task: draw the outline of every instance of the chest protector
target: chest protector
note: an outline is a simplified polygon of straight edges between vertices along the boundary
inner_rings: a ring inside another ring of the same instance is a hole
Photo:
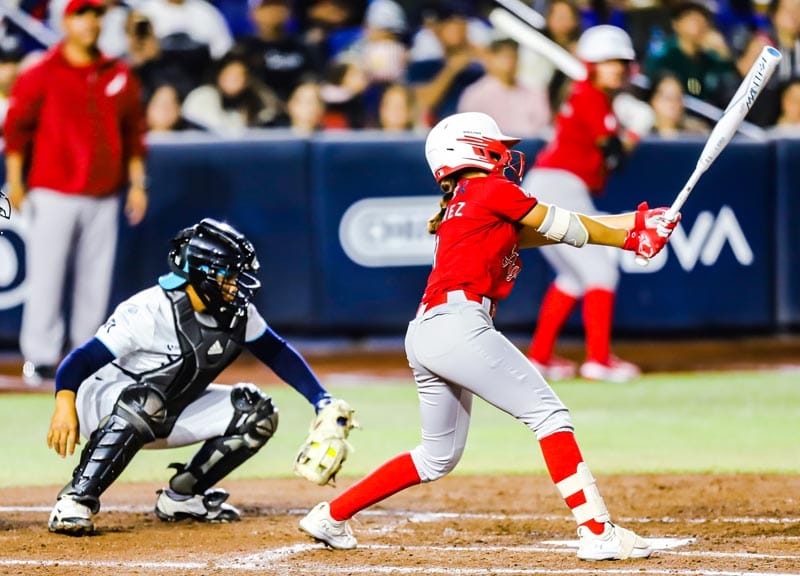
[[[190,403],[198,398],[210,383],[240,355],[245,336],[246,317],[239,317],[233,328],[223,329],[202,324],[199,320],[187,294],[182,290],[164,291],[171,302],[176,334],[178,338],[181,352],[178,358],[154,371],[138,375],[137,380],[148,385],[156,387],[165,397],[167,417],[171,426],[179,413]]]

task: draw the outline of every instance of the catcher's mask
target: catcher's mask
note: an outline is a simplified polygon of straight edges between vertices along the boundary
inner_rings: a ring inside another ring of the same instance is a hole
[[[252,243],[243,235],[229,224],[206,218],[199,223],[180,232],[173,238],[169,258],[169,265],[174,274],[184,279],[193,287],[211,315],[224,327],[232,327],[235,319],[242,316],[260,284],[255,274],[260,267]]]

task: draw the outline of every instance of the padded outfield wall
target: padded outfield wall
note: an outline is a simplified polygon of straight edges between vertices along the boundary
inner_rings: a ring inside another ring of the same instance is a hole
[[[430,267],[434,242],[425,230],[426,221],[437,209],[438,193],[424,160],[423,137],[341,132],[320,135],[308,140],[266,131],[246,140],[225,141],[201,135],[152,142],[148,169],[151,203],[146,221],[134,230],[122,222],[112,304],[153,283],[166,269],[167,241],[181,228],[205,216],[229,220],[253,239],[261,261],[263,286],[256,303],[275,328],[318,334],[402,333],[414,313]],[[800,139],[758,143],[737,139],[703,177],[683,210],[683,219],[666,250],[645,269],[635,265],[631,254],[618,252],[623,273],[616,312],[616,329],[632,334],[738,332],[775,332],[800,324],[800,232],[794,223],[800,213]],[[641,199],[656,205],[668,205],[692,170],[703,144],[703,139],[676,141],[645,140],[597,203],[604,211],[632,210]],[[25,217],[17,213],[0,223],[0,341],[16,341],[25,291]],[[523,252],[524,268],[511,297],[499,307],[497,325],[506,329],[529,329],[535,322],[538,304],[552,274],[536,250]],[[544,143],[529,139],[520,145],[531,159]],[[580,325],[576,313],[571,326]]]

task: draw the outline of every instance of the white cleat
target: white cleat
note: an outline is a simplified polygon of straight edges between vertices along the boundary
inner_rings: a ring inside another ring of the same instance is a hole
[[[548,362],[543,364],[531,357],[527,357],[531,363],[540,373],[545,379],[552,382],[571,379],[575,378],[577,374],[577,367],[575,363],[564,358],[553,356]]]
[[[311,509],[307,515],[300,520],[299,526],[302,531],[319,541],[334,549],[343,550],[349,550],[357,548],[357,541],[353,534],[347,521],[336,521],[331,516],[328,502],[321,502]]]
[[[232,522],[240,520],[240,513],[236,508],[223,502],[229,497],[228,492],[222,489],[208,489],[205,494],[188,496],[175,493],[169,488],[158,490],[158,497],[155,507],[156,516],[163,521],[172,522],[188,519],[211,523],[221,523]]]
[[[638,559],[648,558],[651,554],[652,550],[646,541],[631,531],[616,525],[610,522],[606,522],[604,532],[599,535],[594,534],[589,528],[582,526],[578,527],[579,543],[577,557],[582,560],[592,561],[611,560],[623,560],[631,558]]]
[[[630,381],[637,378],[641,375],[641,371],[636,365],[613,356],[610,356],[608,363],[602,363],[594,361],[588,361],[582,364],[580,368],[580,376],[586,379],[597,381],[605,381],[622,383]]]
[[[50,532],[79,536],[89,534],[94,531],[94,524],[92,518],[92,513],[88,506],[75,501],[71,496],[67,495],[58,499],[50,515],[48,523],[48,528]]]

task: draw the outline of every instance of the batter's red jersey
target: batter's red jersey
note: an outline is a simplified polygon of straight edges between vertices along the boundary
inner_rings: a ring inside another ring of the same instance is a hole
[[[449,203],[443,220],[436,234],[435,260],[423,299],[423,303],[437,295],[454,290],[464,290],[499,301],[507,297],[522,266],[518,250],[518,239],[522,226],[517,222],[538,204],[536,199],[528,196],[520,187],[500,175],[490,175],[484,178],[461,179]]]
[[[591,191],[598,192],[604,188],[608,175],[603,154],[599,147],[599,142],[608,136],[617,133],[619,126],[617,119],[613,112],[610,97],[587,80],[575,83],[567,100],[560,109],[555,122],[555,137],[538,156],[534,166],[544,168],[555,168],[568,171],[580,177]]]
[[[132,157],[145,155],[144,139],[146,128],[141,102],[139,82],[123,61],[102,57],[88,66],[74,66],[64,58],[61,45],[56,45],[36,64],[21,74],[12,88],[4,129],[6,151],[32,155],[28,183],[29,188],[42,187],[65,193],[92,196],[104,196],[117,192],[127,179],[127,161]]]

